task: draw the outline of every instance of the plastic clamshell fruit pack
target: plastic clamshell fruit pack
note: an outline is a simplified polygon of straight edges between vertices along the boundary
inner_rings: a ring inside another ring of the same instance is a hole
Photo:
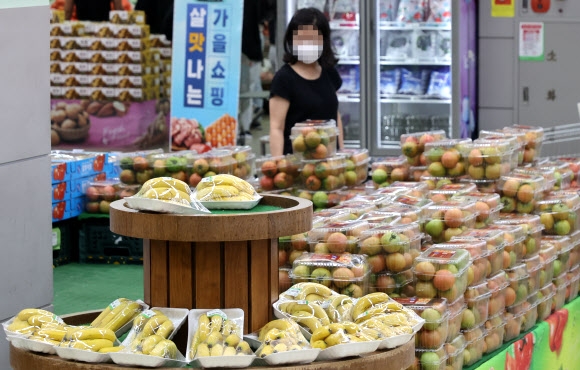
[[[383,250],[386,254],[399,253],[408,253],[411,249],[420,250],[421,236],[418,223],[411,223],[409,224],[396,225],[386,226],[388,225],[378,226],[362,232],[358,244],[359,250],[364,249],[366,240],[373,237],[378,241]]]
[[[446,364],[448,357],[443,345],[436,349],[415,349],[415,356],[419,365],[418,369],[425,370],[445,370]]]
[[[321,159],[335,155],[336,151],[336,144],[338,133],[335,120],[328,121],[312,121],[297,123],[292,127],[290,138],[292,142],[293,151],[299,158],[310,159]]]
[[[450,200],[467,201],[476,201],[476,209],[478,213],[477,221],[486,222],[495,220],[499,217],[499,213],[503,206],[501,203],[499,194],[495,193],[483,193],[479,191],[474,191],[453,195]]]
[[[347,159],[352,161],[355,165],[366,164],[370,161],[369,153],[368,149],[364,148],[358,149],[343,149],[338,151],[337,154],[345,155]]]
[[[486,226],[483,230],[500,230],[504,232],[504,258],[509,261],[509,267],[513,267],[515,263],[521,261],[526,254],[526,247],[524,243],[526,238],[525,232],[523,227],[518,225],[512,225],[495,224]],[[503,267],[506,267],[505,263]]]
[[[549,317],[551,313],[552,301],[556,293],[556,289],[555,284],[549,283],[538,291],[538,305],[537,310],[538,316],[537,321],[538,323],[544,321],[548,317]]]
[[[450,240],[452,236],[457,235],[467,228],[473,228],[475,225],[476,215],[475,202],[463,202],[451,201],[443,201],[427,207],[423,208],[422,217],[423,230],[432,237],[434,242],[439,243]]]
[[[358,218],[364,214],[378,209],[377,205],[370,202],[356,200],[353,198],[341,203],[340,205],[333,207],[333,209],[339,210],[343,210],[348,211],[351,216]]]
[[[538,200],[545,188],[545,181],[542,176],[522,173],[513,173],[502,176],[498,181],[497,187],[502,198],[503,207],[502,212],[532,213],[533,209],[534,201]]]
[[[461,180],[466,178],[463,176],[459,177],[443,176],[433,176],[426,172],[420,176],[420,182],[427,185],[428,190],[432,190],[437,189],[445,185],[450,184],[461,182]]]
[[[27,351],[40,353],[51,354],[53,355],[56,354],[56,346],[51,343],[45,342],[40,341],[22,337],[11,337],[7,338],[14,347]]]
[[[528,294],[531,294],[537,292],[541,286],[540,277],[542,266],[542,261],[539,255],[536,255],[529,258],[521,260],[526,266],[529,275],[528,286]]]
[[[454,302],[448,304],[449,310],[449,323],[448,334],[446,340],[447,343],[451,342],[455,338],[460,335],[461,327],[461,323],[463,316],[463,314],[467,307],[463,295]]]
[[[152,154],[147,157],[149,164],[149,168],[153,169],[152,177],[172,176],[174,174],[178,175],[178,173],[183,172],[183,175],[186,175],[188,171],[188,161],[182,152],[172,152],[170,153]]]
[[[393,203],[396,204],[400,204],[422,208],[427,207],[433,204],[431,200],[423,198],[419,198],[409,195],[397,195],[397,196],[393,198]]]
[[[484,339],[486,335],[485,324],[483,324],[478,327],[468,330],[461,331],[464,335],[467,342],[465,350],[470,352],[471,356],[468,361],[464,361],[464,366],[470,366],[478,361],[482,358],[483,354],[484,343]]]
[[[444,140],[432,142],[425,144],[425,150],[424,155],[426,160],[427,170],[430,175],[436,177],[458,177],[464,175],[466,170],[462,155],[465,151],[464,146],[472,142],[471,139],[446,139]]]
[[[219,310],[199,309],[190,310],[188,317],[188,327],[187,356],[186,361],[194,367],[213,368],[242,368],[250,366],[256,357],[254,354],[247,355],[227,356],[200,357],[190,358],[190,351],[198,325],[199,317],[202,315],[212,311],[220,311],[227,316],[227,319],[234,321],[238,327],[240,338],[244,331],[244,314],[243,310],[238,308],[228,309],[219,309]]]
[[[569,287],[566,292],[566,304],[573,300],[578,296],[580,277],[580,266],[576,266],[567,271],[566,277],[569,283]]]
[[[341,233],[348,237],[354,237],[359,238],[364,231],[369,229],[370,227],[369,223],[364,220],[354,220],[342,221],[329,223],[319,228],[313,229],[308,232],[308,239],[312,242],[317,242],[321,240],[326,240],[329,235],[336,233]],[[344,208],[332,208],[338,210],[344,210]]]
[[[461,370],[463,367],[464,351],[467,344],[464,335],[457,335],[454,339],[445,344],[445,349],[448,356],[447,363],[447,367],[450,370]]]
[[[480,229],[469,229],[464,231],[460,234],[451,238],[452,241],[461,240],[467,241],[470,240],[479,240],[485,242],[486,248],[488,252],[493,252],[500,248],[504,245],[504,231],[500,230]]]
[[[504,316],[504,312],[502,311],[495,315],[489,317],[485,324],[486,333],[485,340],[486,345],[486,349],[484,353],[490,353],[502,346],[505,333],[505,326],[506,324]]]
[[[345,178],[346,160],[341,156],[334,156],[323,159],[307,160],[301,160],[301,168],[300,183],[305,189],[315,191],[319,190],[330,191],[342,188],[345,184]]]
[[[494,221],[495,224],[504,225],[518,225],[522,227],[525,234],[526,234],[524,242],[525,248],[523,256],[525,258],[538,254],[541,235],[544,228],[539,216],[527,214],[509,214],[505,213],[500,215],[499,220]]]
[[[510,145],[514,147],[517,154],[517,165],[522,165],[524,160],[525,148],[526,142],[526,136],[524,132],[517,132],[515,131],[507,132],[504,130],[499,129],[499,130],[490,131],[486,130],[480,130],[479,134],[479,138],[484,139],[490,139],[494,140],[501,139],[509,140]]]
[[[493,316],[497,314],[501,311],[505,311],[505,289],[509,286],[509,282],[507,274],[502,270],[496,273],[487,279],[486,283],[490,293],[490,297],[488,309],[488,316]]]
[[[523,164],[523,157],[525,153],[525,147],[520,144],[515,136],[505,135],[492,135],[484,137],[481,136],[473,142],[476,143],[491,143],[492,145],[497,143],[500,147],[504,148],[507,146],[508,150],[511,154],[510,159],[510,169],[515,169],[519,165]]]
[[[547,194],[553,190],[556,182],[556,177],[554,172],[552,169],[548,168],[533,166],[529,166],[527,167],[519,167],[515,169],[512,174],[515,175],[520,175],[520,174],[532,176],[541,176],[544,180],[542,191]]]
[[[409,164],[404,156],[392,157],[386,157],[380,158],[372,162],[371,167],[371,177],[375,188],[383,187],[395,181],[406,181],[409,177]]]
[[[417,222],[420,221],[422,211],[421,208],[415,206],[403,204],[391,204],[391,205],[381,208],[377,211],[383,212],[399,214],[401,218],[401,223]]]
[[[364,214],[359,217],[359,220],[363,220],[374,226],[383,225],[394,225],[400,223],[401,218],[400,214],[390,212],[386,212],[375,210],[377,211],[372,211]]]
[[[561,275],[560,277],[555,277],[553,282],[556,287],[556,292],[553,298],[553,304],[552,302],[553,311],[559,310],[559,309],[563,308],[564,304],[565,304],[566,292],[569,287],[570,283],[567,279],[565,275]]]
[[[468,287],[464,295],[467,306],[466,312],[464,314],[462,324],[462,329],[470,329],[478,326],[482,324],[487,320],[488,316],[489,301],[492,293],[490,292],[486,281],[482,282],[482,283]]]
[[[291,187],[299,175],[299,168],[300,164],[298,158],[293,155],[284,155],[280,156],[267,156],[256,159],[257,174],[259,179],[260,188],[264,191],[270,191],[276,189],[286,189]],[[279,173],[283,173],[286,175],[279,175]]]
[[[574,172],[569,168],[569,164],[564,162],[558,161],[547,161],[549,162],[540,165],[541,168],[546,168],[554,171],[555,183],[553,189],[555,191],[570,189],[572,181],[575,177]]]
[[[508,275],[509,285],[506,292],[506,305],[508,308],[519,304],[527,299],[530,293],[529,290],[529,273],[527,272],[527,268],[525,264],[521,263],[511,268],[505,270],[506,274]],[[513,303],[508,298],[508,294],[513,297]]]
[[[520,132],[524,132],[526,135],[526,146],[532,148],[537,147],[537,144],[542,142],[544,139],[544,130],[542,127],[516,124],[505,128],[507,132],[513,131]],[[538,152],[538,158],[540,155]]]
[[[390,187],[385,187],[379,188],[375,190],[372,186],[372,191],[368,193],[369,195],[382,196],[386,197],[389,199],[391,199],[399,195],[409,194],[409,190],[407,189],[396,187],[388,186]]]
[[[578,180],[578,174],[580,170],[580,157],[556,157],[557,161],[561,162],[566,164],[573,175],[572,180]]]
[[[414,278],[412,268],[404,271],[396,273],[390,272],[380,272],[375,274],[371,274],[369,290],[370,293],[375,292],[381,292],[386,293],[393,297],[412,297],[415,295],[414,284]]]
[[[346,221],[350,219],[350,215],[347,211],[341,210],[327,209],[314,212],[312,224],[313,224],[313,228],[319,228],[325,225],[330,223]]]
[[[424,320],[424,324],[416,335],[416,348],[425,349],[437,349],[444,343],[448,334],[448,330],[449,312],[447,308],[447,300],[440,298],[432,299],[411,297],[413,298],[397,298],[395,300],[414,312]]]
[[[544,243],[540,249],[539,254],[541,261],[541,267],[544,274],[541,274],[541,286],[547,284],[551,282],[554,276],[554,261],[558,258],[556,249],[553,245],[549,243]]]
[[[423,208],[423,214],[424,218],[428,218],[443,219],[445,211],[456,209],[460,210],[462,214],[455,217],[459,220],[466,219],[476,214],[475,202],[463,202],[452,200],[447,200],[430,205]],[[443,214],[439,213],[443,212]]]
[[[467,175],[472,178],[478,180],[498,180],[500,176],[508,174],[517,164],[517,157],[514,157],[513,150],[507,141],[501,140],[477,140],[463,146],[463,151],[464,163]]]
[[[454,183],[450,184],[445,184],[438,188],[429,191],[427,195],[428,198],[436,202],[448,200],[453,197],[453,196],[475,191],[477,188],[474,184],[464,183]]]
[[[145,315],[153,317],[157,314],[153,311],[158,311],[168,317],[173,324],[174,328],[170,335],[165,339],[172,339],[184,323],[187,318],[189,313],[188,309],[173,308],[159,307],[154,307],[140,313],[140,315]],[[122,343],[126,348],[136,337],[136,333],[132,328],[129,332]]]
[[[309,253],[300,256],[293,262],[293,269],[290,275],[291,280],[295,283],[300,282],[313,282],[328,286],[334,291],[357,298],[368,292],[368,284],[370,272],[366,256],[353,254],[338,255],[328,254]],[[319,270],[320,275],[314,273],[315,270]]]
[[[402,147],[406,142],[412,142],[417,144],[418,152],[419,154],[423,152],[426,143],[434,141],[438,141],[442,140],[446,138],[446,132],[443,130],[435,130],[431,131],[416,132],[407,134],[402,134],[400,138],[400,143]],[[403,148],[403,155],[412,156],[411,153],[405,153]]]
[[[557,193],[548,196],[543,199],[536,202],[534,213],[538,214],[544,227],[544,233],[554,235],[568,235],[579,229],[580,223],[580,198],[577,194],[561,193]]]
[[[554,272],[554,279],[560,276],[567,271],[570,267],[570,258],[571,252],[574,247],[572,243],[570,238],[566,236],[553,236],[542,236],[541,241],[541,245],[542,249],[549,245],[555,247],[557,259],[553,262]]]

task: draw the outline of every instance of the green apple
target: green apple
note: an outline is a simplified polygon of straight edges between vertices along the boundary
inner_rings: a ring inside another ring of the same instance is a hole
[[[441,236],[442,233],[444,228],[444,224],[442,220],[436,219],[431,219],[425,226],[425,231],[430,235],[433,237],[437,237]]]
[[[325,268],[321,267],[319,267],[312,271],[311,275],[314,279],[314,281],[320,284],[324,285],[328,287],[332,284],[332,280],[331,278],[332,276],[329,270]]]
[[[557,221],[554,225],[554,230],[557,235],[568,235],[570,232],[571,228],[570,223],[566,220],[560,220],[562,221]]]
[[[372,178],[373,182],[377,184],[381,184],[387,181],[388,176],[385,170],[379,168],[379,169],[374,170],[372,174]]]

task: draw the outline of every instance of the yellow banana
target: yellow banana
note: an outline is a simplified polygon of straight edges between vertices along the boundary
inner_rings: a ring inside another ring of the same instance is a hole
[[[102,319],[98,324],[91,325],[91,326],[96,327],[104,327],[111,321],[127,306],[129,300],[123,299],[124,300],[118,299],[114,301],[107,307],[111,309],[110,310],[108,314],[104,317]]]
[[[174,188],[178,190],[187,194],[191,194],[191,190],[189,186],[184,182],[180,180],[169,177],[157,177],[159,178],[154,178],[147,181],[143,184],[141,192],[145,192],[150,189],[157,188]]]
[[[123,347],[125,346],[119,346],[115,347],[106,347],[102,348],[97,352],[102,353],[109,353],[118,352],[125,348]]]
[[[343,331],[345,328],[343,324],[341,323],[334,323],[329,325],[328,324],[328,328],[331,334],[332,334]]]
[[[166,201],[175,201],[181,203],[185,200],[187,202],[191,202],[191,198],[189,194],[179,190],[172,188],[153,188],[146,191],[142,196],[142,197],[150,199],[154,199]]]
[[[323,340],[318,340],[314,342],[311,342],[311,347],[314,348],[326,349],[328,347],[325,341]]]
[[[136,333],[138,333],[142,331],[144,327],[147,323],[153,316],[157,315],[157,313],[151,310],[147,310],[138,315],[133,321],[132,330]]]
[[[311,344],[318,341],[323,340],[328,336],[331,334],[330,330],[328,325],[319,328],[313,332],[310,340]]]
[[[224,344],[229,347],[235,347],[240,343],[241,339],[237,334],[229,334],[224,341]]]
[[[150,354],[157,344],[164,340],[165,338],[159,335],[154,334],[142,340],[142,341],[138,349],[140,349],[142,353],[147,355]]]
[[[42,315],[47,316],[51,316],[55,315],[51,312],[45,310],[28,308],[29,309],[24,309],[19,312],[17,316],[18,320],[23,321],[28,321],[28,320],[31,316]]]
[[[317,329],[322,326],[320,320],[311,313],[303,311],[294,311],[292,319],[302,326],[306,326],[309,329],[311,333]]]
[[[29,321],[22,321],[16,318],[7,328],[8,331],[24,334],[30,333],[32,331],[36,330],[36,327],[32,326],[27,322]]]
[[[336,307],[337,310],[342,321],[343,320],[351,320],[352,318],[352,311],[354,304],[353,302],[347,302],[343,304]]]
[[[361,336],[360,335],[346,334],[347,342],[359,342],[368,341],[365,339]]]
[[[83,328],[73,331],[68,339],[71,340],[79,340],[100,339],[106,339],[113,342],[117,339],[114,332],[110,329],[98,328],[94,328],[86,327],[88,328]]]
[[[264,343],[269,343],[272,341],[280,339],[285,337],[285,331],[280,331],[279,329],[273,328],[264,336]]]
[[[234,321],[227,319],[223,324],[222,330],[221,331],[222,335],[227,336],[233,333],[234,333],[238,332],[238,328],[236,323]]]
[[[279,343],[274,346],[274,353],[286,352],[288,349],[288,347],[283,343]]]
[[[252,195],[245,193],[240,192],[238,195],[230,197],[225,198],[224,196],[224,199],[228,201],[250,201],[255,200],[255,197]]]
[[[291,345],[288,349],[288,351],[299,350],[303,349],[302,348],[301,346],[297,344],[295,344]]]
[[[259,351],[258,356],[262,358],[274,353],[274,349],[270,344],[266,345]]]
[[[199,335],[199,330],[197,330],[194,335],[190,349],[190,358],[194,358],[197,350],[198,345],[200,344]]]
[[[141,337],[144,338],[154,334],[156,331],[165,321],[170,320],[164,315],[156,315],[149,320],[143,329],[141,333]]]
[[[248,355],[252,354],[252,351],[249,345],[246,341],[241,341],[236,348],[236,351],[239,356],[241,354]]]
[[[217,332],[221,334],[223,319],[223,317],[219,315],[213,315],[210,319],[211,324],[210,329],[211,332]]]
[[[141,305],[138,303],[133,301],[129,301],[122,311],[114,318],[102,327],[107,329],[111,329],[114,332],[120,329],[124,325],[128,322],[132,320],[141,310]]]
[[[210,332],[210,321],[209,317],[205,314],[203,314],[199,317],[198,322],[199,339],[201,343],[202,342],[205,341],[208,336]]]
[[[372,341],[373,340],[382,340],[384,336],[382,334],[379,330],[370,328],[362,327],[360,329],[362,336],[357,336],[360,338],[364,338]]]
[[[60,323],[63,321],[55,315],[48,316],[46,315],[33,315],[28,318],[28,323],[33,326],[40,327],[41,327],[45,324],[54,323]]]
[[[164,339],[154,347],[154,348],[150,353],[151,357],[152,356],[175,359],[177,356],[177,348],[174,342],[170,341],[171,340]]]
[[[90,339],[86,340],[74,340],[70,342],[70,347],[73,348],[90,351],[97,352],[102,348],[113,347],[114,345],[112,341],[105,339]]]
[[[263,341],[265,336],[270,330],[275,328],[280,330],[282,331],[292,329],[292,321],[285,319],[276,319],[278,320],[273,320],[267,323],[260,331],[259,336],[259,341]]]
[[[207,345],[211,348],[216,345],[222,342],[223,341],[223,337],[221,333],[216,331],[211,333],[210,334],[206,340]]]
[[[316,293],[310,293],[312,294],[308,294],[305,298],[306,301],[311,302],[324,301],[325,299],[326,298]]]
[[[355,319],[360,316],[363,312],[367,311],[369,308],[380,303],[385,302],[389,300],[389,296],[385,293],[379,292],[371,293],[364,296],[359,299],[354,305],[352,311],[352,317]]]
[[[114,301],[105,308],[99,315],[91,324],[90,326],[95,327],[100,327],[101,324],[104,319],[108,317],[107,322],[111,320],[113,317],[108,318],[110,317],[109,316],[113,310],[119,307],[123,302],[127,301],[127,299],[125,298],[118,298],[118,299]],[[121,310],[120,308],[119,311]]]
[[[236,349],[237,348],[233,347],[228,346],[227,348],[226,346],[222,355],[225,356],[235,356],[237,354]]]
[[[212,187],[218,185],[227,185],[232,186],[237,188],[239,192],[245,192],[250,194],[254,194],[255,190],[250,184],[243,180],[235,176],[226,174],[221,174],[214,176],[203,179],[198,183],[197,187],[197,191],[204,189],[208,187]]]
[[[167,320],[161,324],[157,329],[155,332],[158,335],[166,339],[173,331],[175,327],[174,326],[173,322],[171,320]]]
[[[222,344],[215,344],[215,345],[211,347],[210,354],[213,357],[218,356],[222,356],[223,354],[224,348]]]
[[[337,332],[329,335],[329,336],[324,339],[324,341],[328,347],[329,347],[343,343],[350,341],[347,339],[349,339],[345,334],[345,333],[341,331],[342,332]]]
[[[326,298],[330,297],[333,293],[329,288],[321,284],[315,283],[305,283],[298,294],[295,298],[297,300],[305,300],[309,294],[317,294],[321,296]]]
[[[208,346],[206,343],[202,343],[197,346],[195,354],[196,357],[210,357],[210,351]]]
[[[355,334],[359,332],[361,330],[359,326],[356,324],[352,322],[343,322],[342,324],[345,330],[348,334]]]
[[[46,326],[36,331],[35,335],[53,340],[58,342],[62,341],[67,333],[67,328],[59,325],[52,326]]]
[[[239,190],[233,186],[227,185],[216,185],[218,186],[204,188],[197,191],[196,196],[197,200],[210,200],[218,197],[225,198],[237,196],[240,194]]]

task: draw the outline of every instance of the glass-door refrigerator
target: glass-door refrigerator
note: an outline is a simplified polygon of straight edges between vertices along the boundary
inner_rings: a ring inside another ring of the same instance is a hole
[[[361,41],[361,9],[365,0],[283,0],[278,2],[278,6],[285,6],[286,13],[284,26],[288,23],[298,8],[313,7],[318,9],[324,13],[329,21],[331,29],[331,40],[336,55],[339,60],[336,68],[344,82],[338,92],[339,110],[342,119],[344,132],[344,143],[346,148],[367,148],[366,131],[367,127],[364,123],[368,121],[364,116],[368,112],[361,102],[361,92],[369,72],[362,61],[366,60],[360,56],[367,53]],[[283,49],[282,43],[283,35],[281,34],[277,39],[278,49]]]
[[[465,121],[467,125],[475,126],[474,120],[468,92],[462,93],[460,81],[468,77],[461,76],[459,65],[466,62],[465,68],[474,68],[474,49],[471,62],[462,57],[461,48],[466,49],[459,36],[459,29],[469,27],[465,15],[461,15],[461,8],[465,0],[375,0],[366,14],[370,17],[369,22],[375,25],[371,51],[372,68],[375,77],[370,81],[370,94],[377,97],[373,102],[369,144],[372,155],[387,155],[400,154],[400,138],[402,134],[434,130],[443,130],[448,137],[471,136],[467,131],[460,128],[460,121]],[[461,119],[460,103],[457,98],[465,94],[464,101],[467,119]]]

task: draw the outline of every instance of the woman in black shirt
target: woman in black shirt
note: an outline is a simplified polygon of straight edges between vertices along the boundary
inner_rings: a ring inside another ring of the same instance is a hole
[[[343,145],[342,123],[338,108],[338,99],[336,93],[342,84],[342,80],[334,67],[337,62],[331,47],[329,23],[323,14],[315,8],[305,8],[297,11],[291,20],[287,28],[284,39],[285,63],[275,75],[270,88],[270,153],[275,156],[292,153],[292,149],[290,137],[291,129],[297,122],[302,122],[308,119],[319,120],[336,120],[339,133],[338,143],[341,149]]]

